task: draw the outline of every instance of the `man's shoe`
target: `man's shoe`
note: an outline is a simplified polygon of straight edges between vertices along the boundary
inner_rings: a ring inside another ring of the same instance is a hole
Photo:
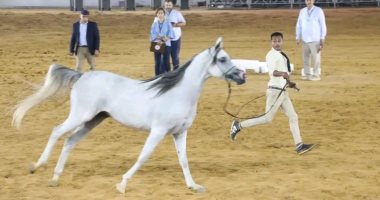
[[[320,81],[321,80],[320,76],[315,75],[311,76],[308,80],[313,81]]]
[[[235,119],[232,123],[230,130],[230,136],[233,141],[235,140],[236,136],[241,129],[240,123],[236,120]]]
[[[300,143],[302,144],[298,144],[296,148],[296,152],[300,155],[305,153],[311,150],[312,150],[315,145],[313,144],[306,144]]]

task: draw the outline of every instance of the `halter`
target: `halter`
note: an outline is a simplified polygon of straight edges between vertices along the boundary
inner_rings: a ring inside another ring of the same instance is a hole
[[[233,114],[227,110],[227,105],[230,99],[232,91],[231,88],[231,82],[226,79],[225,79],[228,85],[228,95],[225,103],[223,107],[224,112],[229,115],[235,118],[236,119],[247,119],[258,118],[265,115],[271,111],[271,110],[274,106],[283,92],[284,92],[286,87],[288,86],[290,81],[287,79],[286,78],[287,82],[286,83],[281,90],[281,91],[276,98],[275,102],[274,102],[268,110],[264,113],[259,115],[255,115],[247,117],[238,117],[239,114],[242,109],[247,105],[253,101],[261,98],[265,96],[266,95],[262,95],[258,97],[252,99],[246,103],[241,106],[238,111],[237,114]],[[217,65],[217,66],[219,69],[223,74],[225,78],[228,72],[235,68],[238,68],[235,66],[233,66],[230,68],[225,72]],[[211,53],[211,48],[209,48],[209,54],[213,59],[212,63],[216,63],[216,56],[219,52],[221,50],[218,50],[214,57]]]
[[[216,65],[218,68],[223,74],[223,76],[228,83],[228,80],[226,79],[226,75],[228,75],[228,71],[229,72],[235,68],[239,69],[235,66],[230,67],[225,73],[218,65]],[[212,59],[213,57],[212,62],[213,64],[216,63],[216,56],[219,52],[221,49],[217,50],[214,57],[211,53],[211,48],[207,49],[209,50],[209,54]]]

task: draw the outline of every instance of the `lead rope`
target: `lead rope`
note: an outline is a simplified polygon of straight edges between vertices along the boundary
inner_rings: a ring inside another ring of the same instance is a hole
[[[254,115],[246,117],[240,117],[238,116],[241,110],[247,105],[253,101],[261,98],[265,96],[266,95],[257,96],[259,97],[254,98],[241,106],[238,110],[236,114],[233,114],[227,110],[227,106],[231,96],[231,84],[230,82],[226,80],[228,85],[228,95],[225,103],[223,107],[224,112],[232,117],[233,117],[236,119],[248,119],[257,118],[263,116],[269,112],[274,106],[285,89],[288,85],[288,80],[287,82],[284,86],[281,91],[278,95],[275,101],[271,106],[269,110],[264,113],[259,115]]]

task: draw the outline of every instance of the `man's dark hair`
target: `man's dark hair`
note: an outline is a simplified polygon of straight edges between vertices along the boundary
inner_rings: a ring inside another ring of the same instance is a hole
[[[283,34],[280,32],[273,32],[271,35],[271,41],[273,38],[274,37],[280,36],[283,40]]]

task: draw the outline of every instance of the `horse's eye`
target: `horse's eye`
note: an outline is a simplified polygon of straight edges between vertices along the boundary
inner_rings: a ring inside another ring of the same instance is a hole
[[[226,58],[224,57],[222,57],[217,60],[220,60],[218,61],[222,63],[226,62]]]

